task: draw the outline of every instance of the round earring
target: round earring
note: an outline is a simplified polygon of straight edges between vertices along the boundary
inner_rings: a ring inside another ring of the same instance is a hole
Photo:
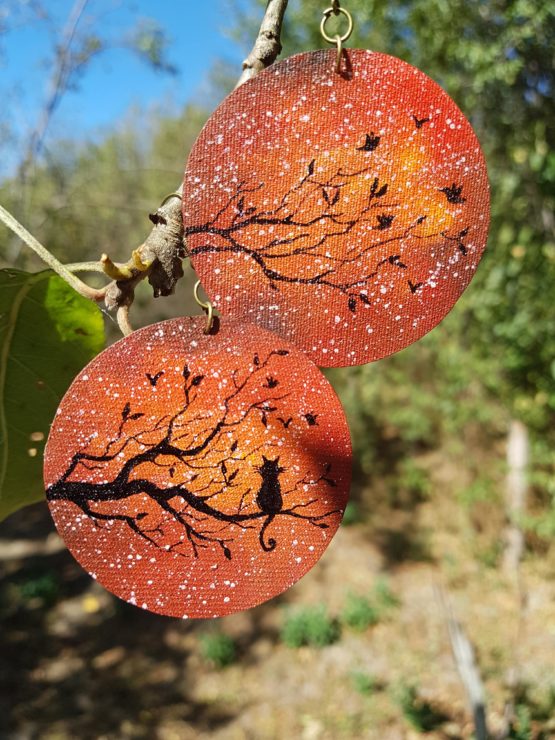
[[[241,318],[276,332],[303,350],[320,366],[356,365],[379,359],[410,345],[437,325],[450,310],[472,278],[486,244],[489,219],[489,192],[485,161],[471,125],[448,95],[421,71],[389,55],[360,50],[343,50],[338,36],[339,51],[317,51],[296,55],[269,68],[234,91],[210,118],[191,152],[185,175],[183,197],[185,235],[191,261],[212,301],[225,317]]]
[[[79,374],[61,402],[46,446],[44,471],[47,499],[57,528],[74,556],[91,575],[120,598],[150,611],[176,617],[218,617],[259,604],[289,588],[317,562],[338,527],[347,501],[351,474],[351,443],[343,411],[334,391],[315,365],[300,351],[276,335],[253,325],[215,321],[207,334],[203,317],[170,320],[139,330],[105,350]]]

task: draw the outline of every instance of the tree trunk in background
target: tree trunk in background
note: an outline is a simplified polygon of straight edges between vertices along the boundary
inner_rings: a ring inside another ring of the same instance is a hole
[[[529,460],[529,437],[527,427],[519,421],[511,420],[507,444],[507,451],[506,508],[509,521],[506,533],[506,546],[503,559],[503,570],[508,574],[515,574],[518,570],[524,551],[524,534],[519,523],[520,517],[525,513],[528,484],[527,479],[527,471]]]

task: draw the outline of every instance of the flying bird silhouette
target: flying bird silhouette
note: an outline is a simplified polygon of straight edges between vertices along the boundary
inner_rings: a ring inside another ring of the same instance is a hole
[[[373,132],[368,133],[366,136],[365,143],[360,147],[357,148],[358,151],[367,151],[365,152],[374,151],[378,147],[381,137]]]
[[[430,121],[430,118],[426,117],[427,118],[418,119],[413,113],[412,117],[415,123],[417,129],[418,129],[422,128],[424,124]]]

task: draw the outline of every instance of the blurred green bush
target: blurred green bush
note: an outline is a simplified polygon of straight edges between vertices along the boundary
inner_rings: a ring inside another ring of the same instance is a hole
[[[235,662],[237,656],[237,652],[235,640],[230,636],[222,632],[210,632],[200,636],[200,649],[203,659],[218,668],[223,668]]]
[[[330,617],[324,604],[292,611],[286,614],[281,633],[281,639],[289,648],[298,648],[302,646],[324,647],[333,643],[339,639],[340,631],[336,620]]]

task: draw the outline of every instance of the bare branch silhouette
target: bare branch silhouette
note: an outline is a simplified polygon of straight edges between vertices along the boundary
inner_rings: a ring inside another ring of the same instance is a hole
[[[279,403],[288,397],[272,373],[274,358],[288,355],[288,350],[276,349],[261,357],[255,353],[249,371],[233,371],[227,394],[208,411],[203,405],[201,393],[205,377],[183,366],[183,403],[175,413],[165,415],[154,421],[128,400],[123,407],[115,434],[99,453],[90,451],[94,436],[70,460],[65,471],[47,490],[48,501],[72,502],[98,527],[105,527],[114,522],[122,522],[136,535],[157,548],[186,557],[199,557],[203,549],[216,546],[227,559],[232,559],[234,529],[256,529],[261,550],[273,551],[279,543],[270,533],[274,520],[286,517],[303,520],[313,527],[328,529],[327,518],[341,510],[331,508],[323,514],[318,497],[305,502],[306,490],[324,484],[327,489],[337,487],[332,475],[332,463],[324,463],[318,475],[306,472],[290,489],[282,491],[282,477],[286,471],[278,455],[265,457],[273,446],[271,441],[241,445],[239,440],[252,432],[253,424],[265,428],[273,418],[286,428],[278,415]],[[260,479],[257,486],[246,486],[240,474],[248,458],[256,461],[249,469]],[[288,419],[288,427],[293,421],[301,428],[316,424],[317,415],[312,412]],[[162,378],[161,370],[146,375],[151,387]],[[152,423],[143,425],[148,417]]]
[[[448,230],[426,229],[427,213],[416,213],[408,223],[404,204],[389,197],[390,187],[375,174],[376,168],[366,157],[379,147],[380,137],[371,132],[357,150],[364,165],[351,171],[340,166],[333,174],[325,177],[320,174],[314,158],[295,183],[269,207],[266,183],[241,181],[215,214],[205,223],[187,225],[184,236],[189,240],[191,257],[209,253],[246,255],[257,265],[272,289],[278,291],[281,283],[323,286],[343,294],[351,311],[355,312],[359,303],[371,305],[366,289],[369,282],[390,265],[402,271],[409,295],[418,291],[424,285],[411,275],[411,265],[401,260],[401,253],[408,240],[418,240],[419,250],[441,245],[449,250],[454,245],[464,257],[467,253],[463,238],[469,229],[451,235]],[[462,187],[454,184],[438,191],[445,195],[447,203],[463,203]],[[303,269],[299,270],[296,258],[303,258]],[[357,187],[356,199],[352,194]]]

